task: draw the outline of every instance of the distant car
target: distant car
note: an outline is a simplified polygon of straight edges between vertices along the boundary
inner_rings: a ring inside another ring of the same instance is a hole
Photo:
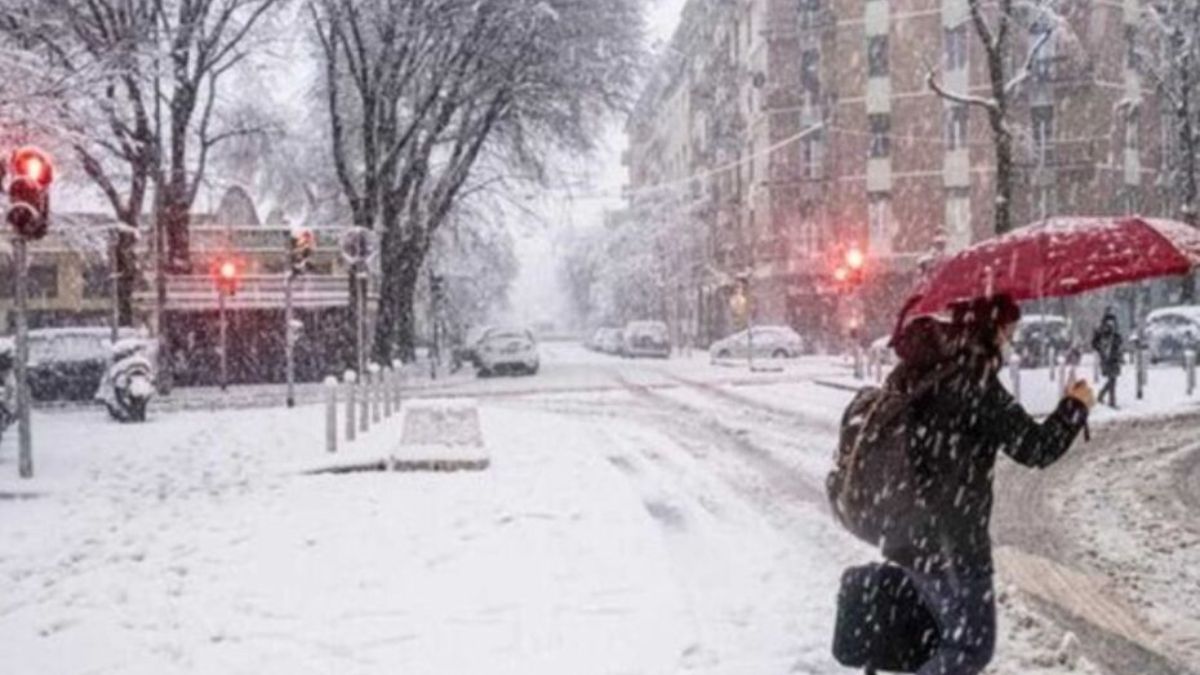
[[[1147,316],[1144,331],[1148,355],[1151,362],[1182,360],[1184,351],[1200,349],[1200,305],[1161,308],[1153,311]]]
[[[752,348],[754,358],[796,358],[804,353],[804,342],[800,335],[788,326],[765,325],[753,327],[752,331],[742,330],[712,344],[709,349],[710,357],[722,359],[746,357]]]
[[[899,362],[899,358],[895,351],[890,344],[892,339],[891,335],[885,335],[872,342],[869,348],[871,353],[885,365],[893,365]]]
[[[29,331],[29,361],[28,380],[30,392],[34,400],[43,401],[63,400],[76,401],[88,401],[95,395],[112,358],[111,328],[102,327],[67,327],[62,328],[37,329]],[[131,328],[123,328],[119,330],[118,340],[148,340],[148,333]]]
[[[531,331],[523,328],[493,328],[484,334],[476,349],[478,374],[484,377],[499,374],[514,374],[519,373],[534,374],[538,372],[540,364],[536,341]]]
[[[1070,322],[1065,317],[1054,315],[1034,315],[1025,316],[1021,318],[1014,334],[1013,345],[1015,353],[1019,355],[1021,366],[1025,368],[1047,367],[1050,353],[1063,354],[1072,344]]]
[[[605,327],[598,330],[595,337],[596,343],[596,350],[603,353],[613,355],[620,355],[622,348],[623,338],[621,329],[610,327]]]
[[[660,321],[634,321],[627,324],[622,333],[621,355],[627,358],[649,357],[656,358],[669,358],[671,350],[671,345],[666,324]]]
[[[469,363],[478,368],[478,358],[477,349],[480,342],[487,332],[494,327],[487,325],[470,328],[465,335],[462,344],[456,347],[453,354],[454,361],[460,364],[465,363]]]

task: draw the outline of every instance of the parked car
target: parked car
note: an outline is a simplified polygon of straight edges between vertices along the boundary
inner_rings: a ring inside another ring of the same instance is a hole
[[[660,321],[634,321],[627,324],[622,333],[621,355],[627,358],[649,357],[658,358],[668,358],[672,349],[666,324]]]
[[[485,333],[476,350],[478,375],[486,377],[496,374],[517,373],[535,374],[539,370],[540,364],[536,341],[531,331],[523,328],[493,328]]]
[[[1065,317],[1054,315],[1041,315],[1033,314],[1022,317],[1019,322],[1013,340],[1013,350],[1019,355],[1021,366],[1025,368],[1044,367],[1051,352],[1058,354],[1064,353],[1072,344],[1070,323]]]
[[[483,338],[493,327],[489,325],[483,325],[470,328],[465,333],[462,344],[455,347],[452,354],[452,361],[459,367],[467,362],[478,369],[478,355],[477,350],[480,342]]]
[[[1161,308],[1153,311],[1146,318],[1144,333],[1149,360],[1153,363],[1164,361],[1182,360],[1184,352],[1189,349],[1194,350],[1200,348],[1200,305]]]
[[[623,338],[621,329],[610,327],[606,327],[598,330],[596,349],[600,352],[612,355],[619,355],[622,350]]]
[[[711,358],[744,358],[752,349],[754,358],[796,358],[804,352],[804,342],[800,335],[788,326],[775,325],[754,326],[752,330],[742,330],[712,344],[709,349]]]
[[[37,329],[29,331],[29,362],[28,379],[31,396],[38,401],[62,400],[79,401],[91,400],[111,362],[111,329],[104,327],[67,327],[60,328]],[[119,332],[118,340],[148,339],[148,334],[143,330],[122,327]]]

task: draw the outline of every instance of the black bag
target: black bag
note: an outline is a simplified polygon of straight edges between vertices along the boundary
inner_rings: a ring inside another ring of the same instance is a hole
[[[903,568],[890,564],[871,563],[867,565],[847,568],[842,574],[833,644],[833,656],[841,664],[848,667],[912,674],[933,656],[940,642],[936,620],[923,603],[917,590]]]

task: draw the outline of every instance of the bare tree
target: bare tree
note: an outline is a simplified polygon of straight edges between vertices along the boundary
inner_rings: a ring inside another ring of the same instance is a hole
[[[586,152],[603,116],[624,104],[634,83],[640,39],[640,9],[634,0],[601,0],[585,3],[556,0],[409,0],[354,2],[347,0],[312,0],[309,5],[325,68],[325,84],[335,168],[357,226],[380,229],[382,284],[374,349],[377,358],[389,360],[396,346],[404,359],[413,357],[413,292],[434,237],[459,200],[475,165],[483,159],[520,167],[526,176],[545,178],[544,156],[554,148]]]
[[[1179,217],[1193,227],[1200,227],[1200,103],[1196,99],[1194,90],[1200,81],[1194,69],[1200,64],[1200,3],[1181,0],[1165,0],[1143,4],[1141,19],[1131,37],[1132,57],[1138,70],[1150,80],[1158,94],[1166,133],[1175,135],[1175,143],[1164,143],[1166,183],[1178,205]],[[1194,302],[1196,290],[1194,277],[1188,275],[1183,284],[1183,302]],[[1137,100],[1130,105],[1141,105]]]
[[[991,132],[995,155],[996,189],[994,212],[994,232],[1001,235],[1013,229],[1013,200],[1016,183],[1015,138],[1010,119],[1013,103],[1021,88],[1033,73],[1035,62],[1040,52],[1057,31],[1059,18],[1053,10],[1055,0],[998,0],[987,2],[983,0],[968,0],[969,16],[982,47],[988,73],[988,94],[982,95],[947,90],[938,79],[936,69],[931,69],[927,76],[927,85],[945,100],[980,108],[986,112]],[[1028,46],[1020,65],[1014,68],[1015,56]],[[1036,25],[1032,41],[1026,37]]]
[[[121,226],[116,249],[119,322],[126,325],[132,322],[132,295],[139,273],[134,244],[148,198],[156,190],[175,268],[188,268],[187,230],[190,210],[204,176],[211,150],[223,141],[258,130],[237,121],[214,131],[220,78],[245,57],[244,44],[253,27],[276,0],[46,0],[37,4],[6,3],[0,10],[0,28],[7,39],[40,57],[41,73],[49,80],[74,78],[73,86],[53,112],[85,174],[105,196]]]

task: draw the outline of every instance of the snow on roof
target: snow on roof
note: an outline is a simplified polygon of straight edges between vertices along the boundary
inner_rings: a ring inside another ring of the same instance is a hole
[[[1147,316],[1147,320],[1152,320],[1159,317],[1171,315],[1176,316],[1182,316],[1193,320],[1200,321],[1200,305],[1185,305],[1183,306],[1164,307],[1151,311]]]

